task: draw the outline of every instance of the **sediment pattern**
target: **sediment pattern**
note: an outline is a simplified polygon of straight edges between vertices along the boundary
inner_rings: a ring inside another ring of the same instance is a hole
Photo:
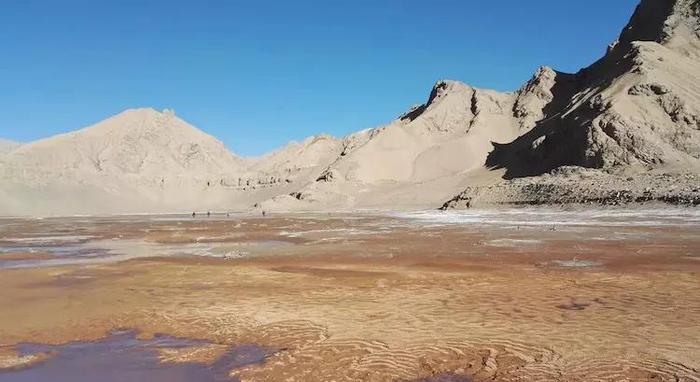
[[[230,371],[243,381],[410,381],[446,375],[461,376],[473,381],[700,381],[700,331],[695,323],[700,319],[700,239],[696,226],[604,226],[466,226],[417,224],[387,217],[320,217],[312,218],[233,219],[229,221],[87,222],[100,244],[118,235],[166,246],[175,242],[223,240],[226,245],[250,246],[252,255],[234,260],[168,254],[156,251],[161,257],[93,265],[0,270],[0,305],[10,307],[0,318],[0,343],[4,354],[11,354],[14,345],[29,340],[50,343],[99,338],[115,328],[135,328],[144,339],[158,333],[207,340],[214,345],[186,352],[163,353],[164,361],[214,360],[225,345],[253,343],[278,350],[263,363]],[[24,229],[22,221],[3,232],[10,238]],[[251,243],[279,239],[269,246],[256,247]],[[47,221],[44,228],[60,224]]]

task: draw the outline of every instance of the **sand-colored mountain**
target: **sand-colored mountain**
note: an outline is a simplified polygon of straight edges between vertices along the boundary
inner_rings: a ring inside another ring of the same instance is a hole
[[[684,204],[700,204],[700,122],[700,0],[655,1],[643,0],[629,23],[601,60],[575,74],[560,73],[545,67],[541,68],[528,83],[515,93],[499,93],[474,89],[462,84],[444,81],[437,84],[427,103],[413,109],[393,124],[377,130],[367,142],[329,167],[335,178],[368,185],[391,182],[407,184],[400,188],[422,193],[422,200],[428,203],[445,188],[466,184],[465,190],[445,203],[444,207],[467,207],[480,204],[509,203],[523,204],[600,202],[613,204],[656,200]],[[329,188],[337,195],[339,187],[317,186],[307,190],[308,199],[321,198]],[[394,190],[394,197],[383,202],[405,201],[405,193]],[[500,180],[501,174],[504,179],[536,177],[511,181]],[[359,204],[369,204],[366,196]],[[349,198],[349,202],[357,204],[357,198]],[[600,170],[580,170],[575,167]]]
[[[178,118],[170,111],[158,112],[152,109],[135,109],[126,111],[87,128],[22,145],[5,156],[0,163],[0,177],[2,181],[0,195],[3,199],[0,212],[7,214],[68,214],[154,211],[191,202],[202,196],[200,192],[242,171],[245,161],[231,154],[222,143]],[[223,199],[217,194],[214,199]]]
[[[556,84],[576,91],[560,96],[561,100],[551,117],[539,121],[532,130],[508,145],[498,145],[487,161],[488,166],[506,167],[508,177],[540,174],[563,165],[574,165],[595,168],[609,168],[632,165],[647,168],[663,166],[700,169],[700,29],[698,0],[658,1],[646,0],[641,3],[629,24],[602,59],[574,75],[557,79]]]
[[[88,128],[7,149],[0,156],[0,214],[54,214],[158,212],[179,212],[197,210],[242,210],[254,207],[271,210],[322,210],[326,209],[467,207],[477,204],[611,201],[616,202],[659,200],[691,204],[700,203],[700,185],[696,176],[700,171],[700,0],[643,0],[619,38],[599,61],[573,75],[542,66],[520,90],[510,93],[479,89],[454,81],[437,81],[424,105],[416,106],[386,126],[360,131],[341,139],[320,135],[258,158],[241,158],[229,152],[221,142],[186,123],[169,111],[160,112],[150,109],[129,110]],[[672,191],[646,190],[655,184]],[[549,194],[540,193],[544,183]],[[619,195],[639,195],[623,199]]]
[[[0,155],[6,154],[15,149],[18,148],[21,144],[17,142],[0,138]]]
[[[141,177],[151,177],[158,181],[172,173],[180,173],[188,177],[196,177],[206,174],[229,173],[241,167],[241,160],[229,152],[222,143],[178,118],[170,111],[158,112],[152,109],[132,109],[121,113],[84,129],[26,144],[12,152],[12,164],[24,170],[19,176],[29,177],[40,175],[43,179],[74,177],[81,179],[95,176],[130,175]]]

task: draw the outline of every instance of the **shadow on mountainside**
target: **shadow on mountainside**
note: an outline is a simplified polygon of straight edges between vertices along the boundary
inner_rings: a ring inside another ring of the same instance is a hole
[[[620,138],[609,132],[605,124],[598,123],[602,134],[606,134],[614,146],[600,144],[600,139],[594,131],[597,119],[610,111],[613,101],[602,96],[602,92],[611,87],[616,79],[627,73],[638,69],[644,63],[638,59],[639,50],[629,43],[612,49],[598,61],[574,74],[557,73],[556,82],[552,89],[553,99],[544,108],[544,117],[529,131],[509,143],[504,144],[492,142],[494,148],[487,157],[485,165],[491,169],[506,169],[505,179],[542,175],[558,167],[572,165],[593,168],[600,168],[606,165],[604,157],[607,150],[621,150],[617,146]]]
[[[504,178],[508,179],[539,175],[552,169],[553,164],[549,164],[551,156],[558,157],[564,154],[555,147],[550,147],[539,155],[532,155],[531,150],[533,146],[538,146],[537,140],[556,131],[560,121],[560,116],[570,107],[571,99],[580,89],[583,78],[582,73],[572,74],[556,72],[555,85],[551,88],[552,100],[544,106],[542,119],[536,123],[535,127],[509,143],[503,143],[491,142],[494,148],[487,157],[485,165],[491,169],[507,169]],[[545,140],[538,144],[547,144]],[[557,160],[553,162],[561,162]]]
[[[505,169],[505,179],[540,175],[560,166],[570,165],[597,168],[623,163],[632,158],[644,161],[649,159],[637,154],[634,147],[626,146],[620,142],[624,139],[618,131],[630,131],[630,127],[619,122],[610,105],[628,94],[613,94],[615,98],[603,97],[602,92],[610,88],[616,79],[630,72],[645,73],[645,59],[638,46],[633,42],[644,41],[663,44],[682,23],[683,18],[700,17],[700,0],[678,0],[670,1],[642,0],[616,42],[611,45],[603,57],[574,75],[557,73],[556,82],[552,90],[553,99],[544,109],[544,116],[531,130],[509,143],[504,144],[492,142],[494,148],[485,161],[486,167],[493,169]],[[687,14],[673,15],[685,8]]]

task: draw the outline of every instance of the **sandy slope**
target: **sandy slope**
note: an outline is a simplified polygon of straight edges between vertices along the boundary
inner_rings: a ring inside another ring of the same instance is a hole
[[[501,176],[497,171],[485,176],[481,171],[494,142],[508,143],[533,126],[535,120],[543,117],[543,106],[551,102],[553,79],[557,75],[552,69],[542,67],[528,83],[515,93],[500,93],[489,90],[477,89],[456,81],[440,81],[433,87],[427,103],[414,108],[389,125],[353,134],[343,139],[343,152],[324,172],[316,183],[310,184],[292,196],[284,195],[263,203],[270,208],[280,210],[308,209],[320,206],[327,208],[423,208],[438,205],[471,181],[486,178],[494,180]]]
[[[183,201],[190,201],[202,196],[202,192],[233,177],[244,165],[244,161],[230,153],[222,143],[188,124],[168,111],[160,112],[150,109],[136,109],[126,111],[85,129],[26,144],[8,154],[1,163],[0,174],[2,185],[0,192],[5,197],[1,210],[5,213],[53,213],[68,213],[113,212],[127,210],[154,210],[153,206],[177,205]]]
[[[13,150],[17,148],[21,145],[20,143],[5,139],[0,138],[0,155],[6,154]]]
[[[390,125],[373,131],[369,138],[329,167],[332,182],[344,182],[382,191],[360,194],[349,186],[330,185],[328,181],[308,187],[300,193],[305,200],[317,200],[324,204],[345,199],[347,206],[374,206],[381,200],[387,206],[408,204],[417,197],[429,205],[435,202],[432,198],[465,183],[468,188],[455,198],[460,202],[446,205],[465,208],[478,199],[488,203],[561,203],[597,201],[616,204],[633,201],[658,200],[688,204],[700,204],[700,185],[694,175],[700,173],[700,57],[700,2],[693,0],[666,2],[644,0],[618,39],[599,61],[575,74],[560,73],[546,67],[539,69],[530,81],[515,93],[507,94],[475,89],[458,82],[438,81],[427,103],[414,109]],[[563,176],[543,177],[561,166],[578,166],[606,170],[595,175],[594,180]],[[273,199],[274,208],[291,209],[295,207],[292,198]],[[500,175],[507,179],[538,176],[524,181],[502,182]],[[392,199],[384,198],[388,183],[393,185]],[[649,170],[656,171],[651,176],[643,176]],[[542,188],[549,188],[553,192],[541,193]]]
[[[241,158],[233,154],[219,141],[187,123],[168,110],[135,109],[126,111],[87,128],[23,145],[0,157],[0,214],[18,215],[35,214],[60,214],[130,213],[247,209],[260,201],[282,194],[289,194],[306,183],[314,181],[325,167],[341,153],[340,141],[328,136],[313,137],[301,143],[293,143],[276,152],[261,158]]]

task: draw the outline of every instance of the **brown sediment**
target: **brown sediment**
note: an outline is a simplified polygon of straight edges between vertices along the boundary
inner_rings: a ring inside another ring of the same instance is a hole
[[[248,366],[233,372],[242,380],[367,381],[418,380],[432,376],[457,375],[474,381],[555,380],[691,380],[699,378],[700,332],[700,262],[688,258],[699,255],[700,236],[696,227],[650,227],[600,228],[554,233],[536,229],[398,226],[381,234],[348,234],[341,230],[386,224],[386,218],[346,219],[244,219],[235,241],[305,232],[297,245],[271,245],[254,257],[231,260],[211,257],[155,257],[81,267],[71,266],[0,271],[0,306],[7,307],[0,316],[0,344],[7,346],[29,341],[53,344],[102,338],[117,328],[137,329],[142,339],[160,333],[210,341],[211,347],[160,350],[161,360],[196,360],[209,363],[221,355],[215,350],[249,342],[278,350],[265,364]],[[225,236],[236,223],[202,222],[210,236]],[[505,238],[514,240],[537,239],[533,245],[489,246],[489,241]],[[125,231],[137,239],[152,240],[150,234],[131,221]],[[591,262],[595,266],[571,267],[555,265],[555,261]],[[173,222],[153,223],[161,240]],[[99,229],[121,233],[121,223],[105,224]],[[333,235],[343,236],[343,241],[318,241]],[[260,224],[264,235],[249,234]]]
[[[12,261],[35,260],[44,260],[53,259],[57,257],[51,253],[43,252],[9,252],[7,253],[0,254],[0,261]]]
[[[381,272],[346,269],[335,269],[301,266],[281,266],[270,268],[271,271],[281,272],[303,274],[311,276],[336,278],[359,277],[377,277],[390,275],[390,272]]]

